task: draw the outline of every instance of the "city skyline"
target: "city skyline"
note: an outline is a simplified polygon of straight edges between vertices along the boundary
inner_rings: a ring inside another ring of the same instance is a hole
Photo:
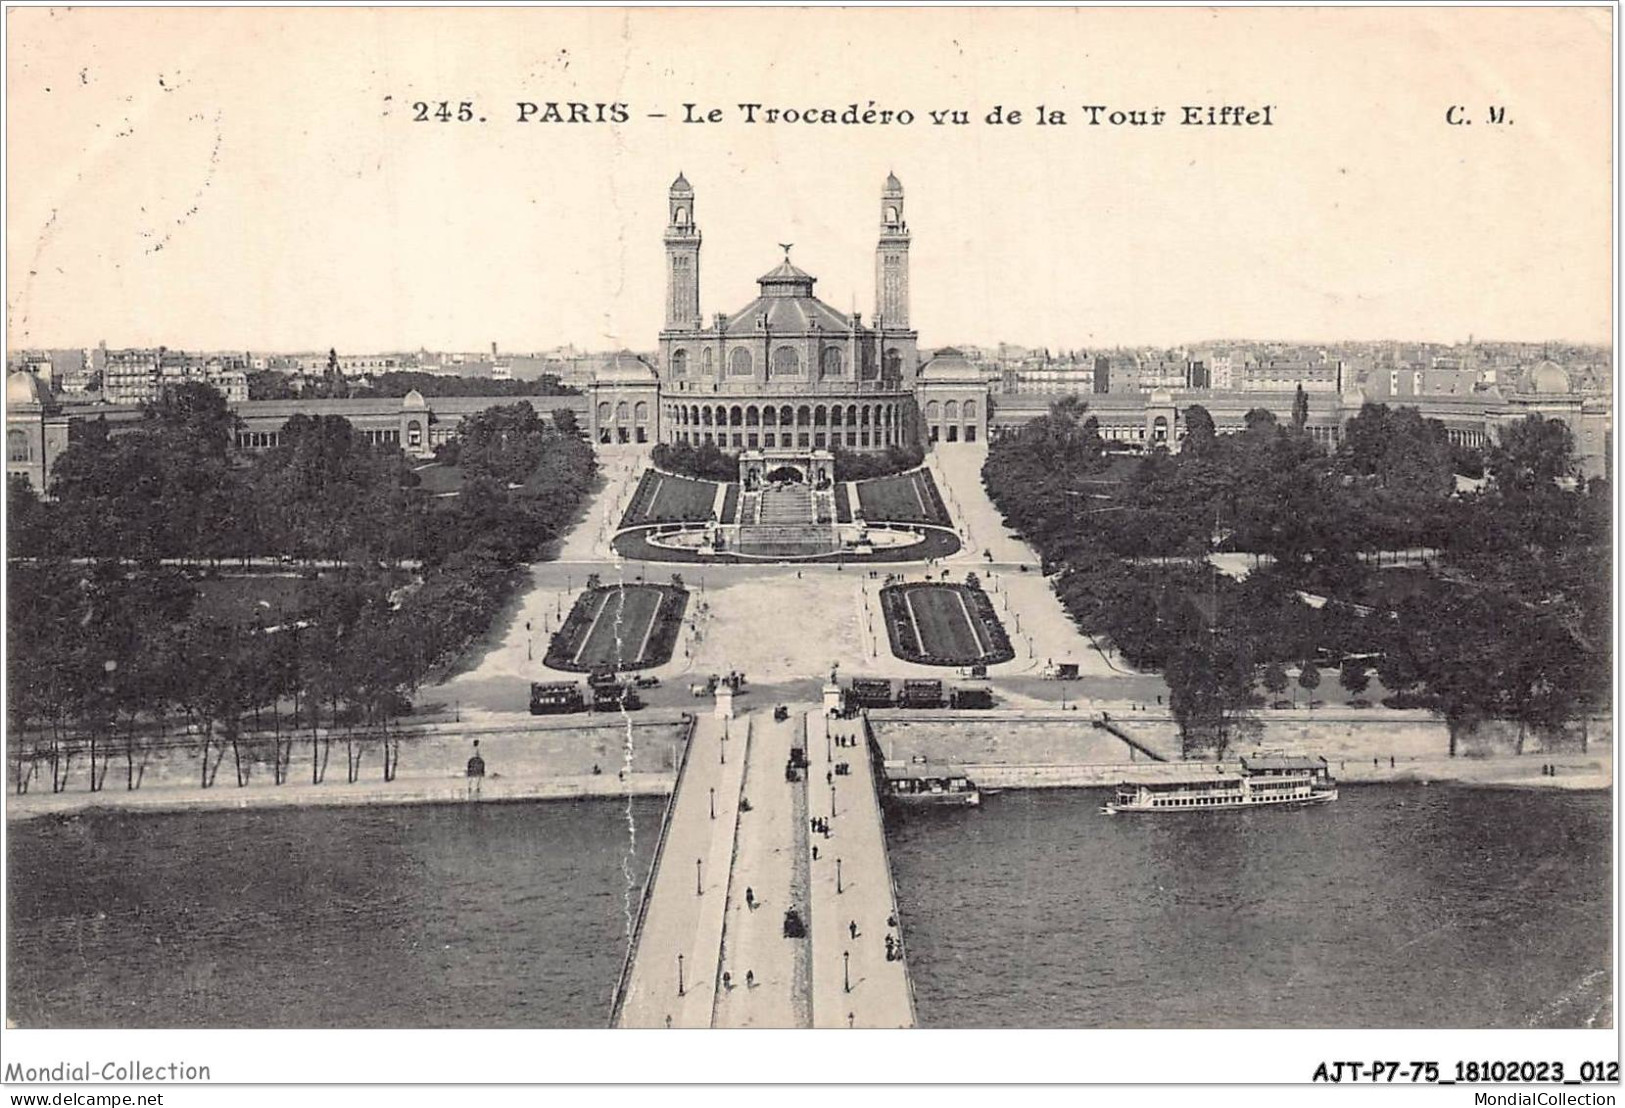
[[[1054,13],[1030,13],[989,26],[947,11],[929,24],[864,12],[868,36],[786,11],[736,17],[806,41],[806,58],[835,52],[874,85],[840,83],[818,102],[976,106],[971,125],[855,129],[676,122],[686,103],[799,102],[824,74],[814,61],[768,67],[742,58],[703,73],[671,68],[701,44],[704,20],[678,13],[634,13],[625,55],[585,52],[609,26],[585,12],[525,16],[539,36],[492,49],[477,17],[444,42],[355,54],[352,39],[417,27],[413,13],[335,13],[310,24],[333,32],[309,36],[246,12],[200,20],[177,11],[138,23],[159,57],[113,48],[138,26],[115,11],[20,20],[9,99],[28,141],[12,144],[11,347],[57,347],[109,342],[200,349],[439,349],[652,348],[660,327],[660,242],[667,182],[686,172],[706,246],[701,311],[736,311],[786,243],[831,305],[871,313],[876,196],[888,171],[908,187],[914,261],[914,321],[926,349],[980,339],[1061,348],[1176,344],[1182,335],[1312,335],[1301,342],[1497,340],[1608,344],[1611,334],[1607,96],[1607,40],[1584,12],[1548,12],[1550,34],[1581,61],[1554,75],[1519,50],[1518,22],[1483,12],[1406,17],[1459,37],[1462,59],[1431,75],[1425,37],[1388,36],[1379,55],[1353,48],[1378,28],[1355,12],[1175,14],[1156,25],[1167,57],[1150,72],[1139,62],[1148,25],[1099,10],[1082,14],[1093,49],[1081,77],[1061,38],[1042,44]],[[1083,103],[1175,104],[1183,99],[1280,104],[1271,129],[1218,131],[1089,126]],[[516,124],[505,115],[521,99],[631,103],[625,125]],[[1516,101],[1512,127],[1451,128],[1441,118],[1450,99]],[[1064,104],[1072,122],[1053,131],[983,122],[996,99],[1008,109]],[[488,123],[411,122],[413,102],[469,96]],[[976,80],[936,67],[911,80],[879,64],[895,54],[951,58]],[[1291,26],[1305,57],[1270,54],[1265,30]],[[1493,89],[1465,58],[1495,58]],[[251,28],[261,37],[248,54],[236,39]]]

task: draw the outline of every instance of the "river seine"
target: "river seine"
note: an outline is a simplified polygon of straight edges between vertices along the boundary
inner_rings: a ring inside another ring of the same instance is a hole
[[[1445,1027],[1610,1024],[1610,795],[1364,785],[1324,809],[1103,817],[1101,790],[1007,792],[987,798],[984,810],[910,814],[888,831],[921,1024],[930,1027]],[[16,823],[9,828],[9,1017],[22,1027],[604,1027],[625,949],[626,911],[636,912],[664,802],[641,798],[630,804],[614,801],[152,814],[97,813]]]
[[[1310,809],[1105,816],[1097,812],[1106,790],[1006,792],[987,798],[982,811],[913,813],[889,827],[888,837],[921,1025],[941,1027],[1494,1027],[1611,1025],[1611,795],[1373,784],[1344,788],[1337,803]]]
[[[102,813],[13,824],[9,829],[9,1018],[32,1027],[606,1027],[614,988],[624,958],[627,904],[635,919],[664,804],[661,798],[635,798],[630,805],[636,837],[629,836],[625,800],[127,815]]]

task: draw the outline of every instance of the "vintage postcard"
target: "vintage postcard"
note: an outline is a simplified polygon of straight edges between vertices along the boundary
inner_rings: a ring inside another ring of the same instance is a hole
[[[1615,9],[1575,8],[8,8],[6,30],[5,1056],[7,1087],[128,1085],[202,1096],[237,1081],[984,1080],[1487,1084],[1617,1084],[1613,644]],[[599,1031],[578,1048],[502,1047],[471,1073],[393,1031]],[[621,1029],[869,1030],[848,1039],[628,1038]],[[969,1074],[962,1047],[902,1029],[1022,1029]],[[841,1073],[784,1071],[780,1054],[808,1041],[855,1044]],[[212,1029],[298,1031],[305,1068]],[[361,1059],[328,1033],[371,1030]]]

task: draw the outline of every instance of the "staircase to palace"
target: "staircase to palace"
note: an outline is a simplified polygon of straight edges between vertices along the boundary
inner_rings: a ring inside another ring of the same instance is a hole
[[[740,545],[745,552],[763,556],[804,556],[832,551],[836,545],[833,529],[828,522],[820,523],[813,491],[805,484],[795,483],[782,486],[768,486],[762,489],[741,517]]]
[[[762,491],[758,504],[758,517],[756,522],[763,524],[803,524],[815,522],[812,491],[805,485],[797,483],[781,487],[767,487]]]

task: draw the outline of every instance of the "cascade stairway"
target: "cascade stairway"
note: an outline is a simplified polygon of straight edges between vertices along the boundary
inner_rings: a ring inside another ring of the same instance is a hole
[[[813,491],[806,484],[797,483],[781,486],[766,485],[755,499],[754,513],[743,513],[739,544],[743,551],[761,556],[806,556],[829,552],[837,546],[833,530],[829,524],[818,524]]]

